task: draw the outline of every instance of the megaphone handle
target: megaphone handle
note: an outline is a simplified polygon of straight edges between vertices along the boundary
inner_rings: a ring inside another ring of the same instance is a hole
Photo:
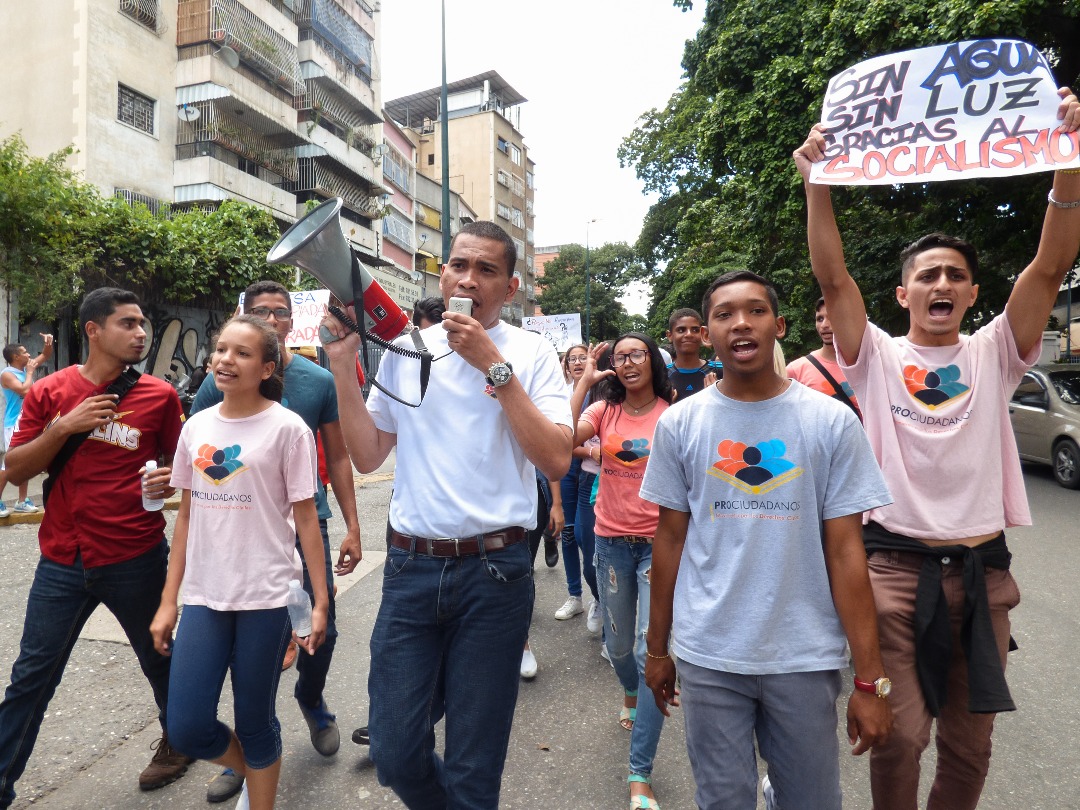
[[[429,382],[432,358],[425,346],[420,355],[421,368],[420,373],[420,402],[415,404],[407,402],[391,392],[379,383],[374,375],[370,375],[370,362],[367,349],[368,335],[362,327],[356,330],[360,335],[364,372],[370,377],[372,384],[385,394],[400,403],[409,407],[419,407],[422,403],[425,396]],[[364,305],[364,292],[358,259],[352,255],[353,267],[351,275],[353,287],[354,301],[354,310],[363,318],[366,311]]]

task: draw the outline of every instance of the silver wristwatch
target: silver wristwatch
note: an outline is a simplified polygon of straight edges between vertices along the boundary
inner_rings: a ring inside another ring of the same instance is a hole
[[[507,362],[499,362],[490,366],[486,379],[489,384],[496,388],[506,385],[510,380],[513,374],[513,370],[511,364]]]

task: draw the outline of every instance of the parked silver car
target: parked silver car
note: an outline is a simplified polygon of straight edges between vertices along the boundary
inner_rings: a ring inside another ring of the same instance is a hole
[[[1024,376],[1013,395],[1009,404],[1010,416],[1021,460],[1051,465],[1056,480],[1061,486],[1072,489],[1080,488],[1080,365],[1049,365],[1034,367]]]

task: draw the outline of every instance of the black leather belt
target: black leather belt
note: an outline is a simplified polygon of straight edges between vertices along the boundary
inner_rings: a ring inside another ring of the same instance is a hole
[[[509,527],[490,533],[460,538],[437,538],[433,539],[411,536],[400,533],[395,530],[391,530],[391,545],[396,548],[428,556],[447,558],[466,556],[479,554],[482,546],[485,551],[498,551],[523,541],[527,533],[522,527]]]

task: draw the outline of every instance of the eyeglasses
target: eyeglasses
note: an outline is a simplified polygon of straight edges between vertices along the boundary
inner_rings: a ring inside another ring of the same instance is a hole
[[[287,308],[282,307],[276,308],[272,308],[262,306],[258,307],[253,307],[249,312],[253,315],[264,320],[269,320],[271,313],[279,321],[291,320],[291,311]]]
[[[587,361],[587,356],[574,356],[566,358],[567,365],[584,365]]]
[[[645,350],[637,349],[626,353],[614,354],[611,359],[612,367],[618,368],[629,362],[636,365],[644,363],[648,359],[649,353]]]

